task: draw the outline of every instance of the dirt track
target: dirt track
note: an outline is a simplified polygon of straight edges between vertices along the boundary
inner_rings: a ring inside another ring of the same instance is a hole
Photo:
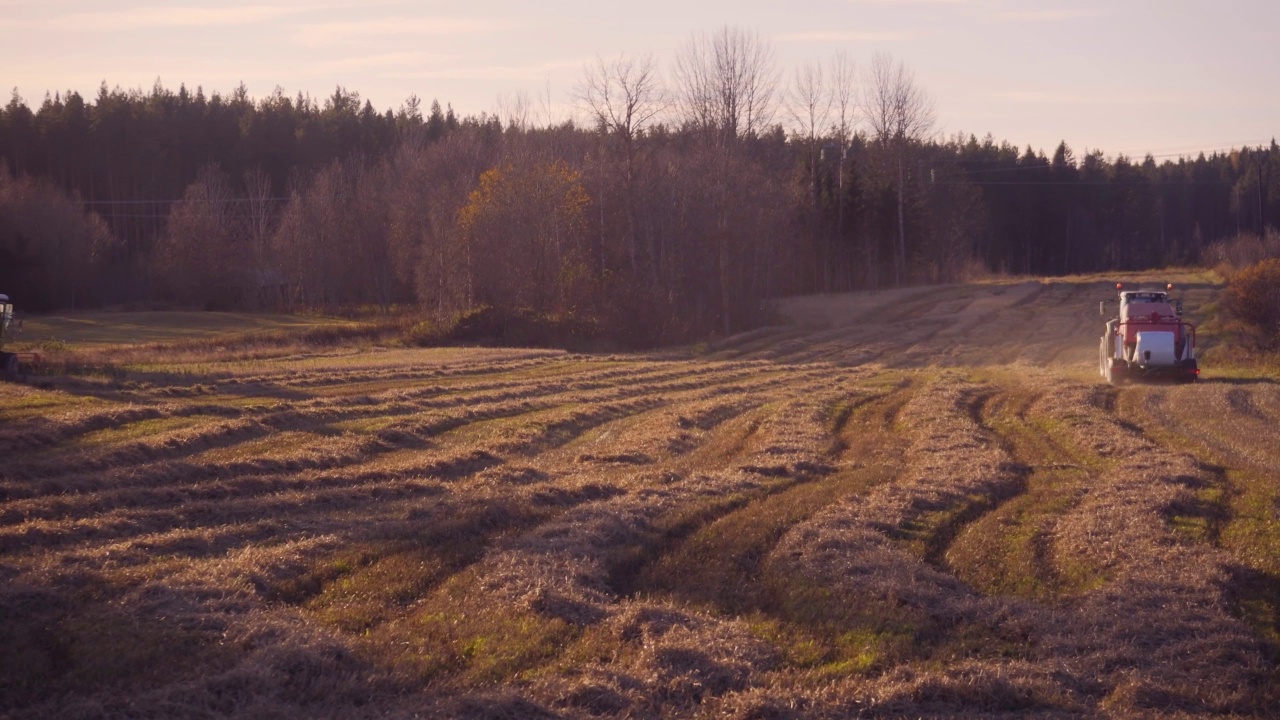
[[[1266,714],[1278,704],[1280,617],[1280,387],[1264,377],[1194,384],[1106,387],[1096,375],[1097,301],[1110,296],[1107,284],[1060,282],[916,289],[786,302],[779,311],[788,322],[690,351],[603,357],[520,350],[344,352],[133,371],[124,378],[64,378],[45,388],[0,386],[0,713],[16,717],[415,717],[813,717],[957,715]],[[1217,288],[1189,286],[1188,314],[1215,301]]]

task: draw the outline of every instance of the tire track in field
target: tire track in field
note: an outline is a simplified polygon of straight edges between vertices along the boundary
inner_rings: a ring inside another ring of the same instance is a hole
[[[894,669],[874,681],[853,683],[889,714],[920,708],[927,697],[949,698],[936,707],[953,713],[984,697],[1006,708],[1089,713],[1105,710],[1133,713],[1168,707],[1193,712],[1259,713],[1262,700],[1251,689],[1265,683],[1266,663],[1263,646],[1232,613],[1228,595],[1229,556],[1179,545],[1168,531],[1163,514],[1176,504],[1196,466],[1149,443],[1109,417],[1097,395],[1083,386],[1062,387],[1057,378],[1019,403],[1026,410],[1071,429],[1049,449],[1036,448],[1033,460],[1086,450],[1102,460],[1087,467],[1089,478],[1082,494],[1078,475],[1063,507],[1038,527],[1041,567],[1054,565],[1064,557],[1099,568],[1105,583],[1062,587],[1049,572],[1048,607],[975,592],[944,571],[965,552],[966,537],[1041,490],[1033,485],[1027,495],[1016,494],[970,525],[946,551],[947,564],[930,568],[919,561],[920,552],[906,552],[891,539],[921,510],[938,507],[928,493],[903,504],[899,483],[891,483],[821,514],[791,531],[769,559],[779,586],[793,589],[792,607],[811,613],[824,602],[826,588],[838,589],[835,633],[861,627],[870,637],[861,652],[881,652]],[[972,440],[934,428],[925,430],[918,441],[935,454],[973,449]],[[969,658],[940,669],[910,669],[917,658],[948,657],[957,651]],[[1005,396],[994,395],[975,410],[995,418]],[[944,464],[960,476],[984,465],[979,459]],[[1045,438],[1034,433],[1010,445],[1015,453]],[[912,402],[938,419],[937,399]],[[980,488],[997,464],[987,460],[987,471],[972,476]],[[984,640],[975,647],[964,640],[975,630]],[[894,637],[903,622],[912,629],[906,639]],[[978,494],[1010,497],[988,489]]]
[[[1027,490],[964,528],[946,552],[946,566],[968,584],[992,595],[1008,595],[1051,603],[1099,584],[1103,578],[1081,563],[1064,561],[1055,550],[1052,539],[1059,520],[1082,501],[1100,464],[1064,445],[1052,430],[1049,421],[1036,409],[1045,397],[1045,391],[1028,387],[1017,378],[1000,378],[998,393],[981,406],[982,425],[995,434],[1027,478]]]
[[[953,537],[1018,498],[1025,489],[1025,477],[996,436],[978,421],[993,396],[993,387],[946,375],[914,388],[896,423],[911,430],[904,463],[894,479],[830,507],[789,531],[769,556],[765,566],[771,584],[781,590],[781,605],[796,622],[807,623],[819,637],[843,638],[824,660],[846,688],[836,694],[857,699],[860,712],[895,715],[921,707],[919,697],[938,697],[937,713],[965,713],[966,698],[986,697],[993,706],[1043,712],[1063,708],[1052,700],[1053,682],[1030,666],[1028,641],[1039,628],[1039,612],[1016,599],[984,595],[954,577],[945,561]],[[824,708],[833,715],[851,712],[848,706]]]
[[[1170,387],[1156,386],[1136,387],[1121,395],[1118,413],[1136,419],[1139,424],[1158,423],[1161,428],[1169,430],[1229,460],[1234,464],[1250,467],[1266,473],[1280,473],[1280,455],[1276,451],[1276,427],[1280,420],[1280,386],[1265,384],[1254,386],[1231,386],[1219,383],[1201,382],[1193,385]]]
[[[898,479],[828,510],[788,534],[770,559],[771,572],[781,576],[795,576],[847,590],[850,604],[869,613],[892,597],[912,608],[927,610],[935,622],[946,622],[943,608],[963,606],[970,596],[954,579],[928,567],[927,561],[940,557],[957,522],[967,521],[970,508],[1006,500],[1021,491],[1023,480],[1003,452],[973,420],[973,406],[984,390],[962,382],[946,380],[914,394],[903,410],[899,422],[912,427],[915,435],[907,452],[908,462]],[[886,583],[875,587],[859,585],[859,580],[873,577]]]
[[[155,475],[139,477],[135,469],[127,472],[136,485],[151,486],[166,486],[179,477],[194,483],[202,479],[220,479],[240,475],[255,476],[259,475],[331,467],[337,464],[330,456],[330,462],[309,462],[297,459],[270,461],[239,462],[226,464],[176,465],[171,463],[157,466]],[[439,418],[426,421],[417,421],[406,431],[429,435],[439,433],[475,420],[528,413],[529,405],[520,404],[515,406],[499,406],[494,410],[472,409],[460,416]],[[119,488],[119,484],[94,479],[94,485]],[[384,430],[373,437],[375,441],[392,434],[391,430]],[[21,512],[23,508],[19,505],[10,509]],[[129,488],[124,492],[131,492],[137,488]],[[364,458],[354,457],[350,460],[359,460]],[[399,435],[405,431],[394,431]],[[79,490],[87,489],[82,485]]]
[[[361,481],[359,473],[336,476],[337,487],[297,489],[296,475],[301,471],[332,470],[363,464],[377,451],[390,449],[371,440],[355,440],[352,447],[305,461],[295,459],[280,461],[285,465],[251,477],[252,462],[239,473],[225,467],[222,471],[199,465],[190,466],[191,472],[203,472],[206,478],[228,477],[218,486],[196,485],[194,491],[175,491],[169,487],[126,491],[88,498],[77,510],[64,500],[55,503],[56,518],[47,521],[29,519],[33,509],[20,507],[5,508],[4,519],[17,519],[19,523],[0,529],[0,547],[7,552],[33,546],[43,548],[92,539],[118,540],[127,535],[161,532],[190,525],[210,516],[226,523],[261,517],[264,513],[298,515],[314,510],[331,510],[337,507],[379,501],[378,490],[387,484],[383,478]],[[498,450],[532,452],[551,445],[566,434],[654,405],[656,401],[602,404],[589,411],[570,412],[514,442],[495,445]],[[477,470],[501,462],[499,454],[485,450],[467,450],[454,460],[439,460],[424,465],[414,475],[428,477],[455,474],[459,468]],[[161,507],[131,507],[136,504],[159,502]],[[223,493],[228,484],[234,488],[229,501]],[[261,475],[284,475],[275,483]],[[202,499],[199,494],[212,491],[214,498]],[[167,477],[173,477],[173,468],[165,468]],[[279,491],[282,482],[291,490]]]
[[[543,601],[540,602],[538,606],[540,610],[551,612],[561,612],[562,615],[573,611],[573,606],[565,603],[559,598],[552,596],[543,596]],[[708,409],[710,414],[697,418],[701,427],[716,428],[728,418],[715,409]],[[705,497],[712,497],[717,494],[704,487],[704,491],[700,493]],[[575,521],[570,521],[567,527],[577,528],[580,524]],[[562,487],[567,483],[562,479],[557,479],[557,486]],[[654,483],[643,483],[643,487],[652,489]],[[572,513],[575,506],[571,504],[567,511]],[[631,622],[644,620],[643,618],[632,618]],[[628,446],[632,444],[624,438],[623,443]],[[686,620],[693,621],[699,621],[699,619],[693,618],[686,618]],[[375,635],[381,631],[377,628],[374,628]],[[601,502],[608,502],[604,500],[595,501],[596,505]],[[459,569],[464,573],[468,572],[464,569]],[[396,635],[396,637],[403,637],[403,635]],[[466,564],[461,567],[466,569]],[[696,482],[701,482],[701,480],[696,480]],[[394,632],[394,630],[389,630],[389,632]],[[645,620],[647,624],[649,620]]]
[[[1168,525],[1168,517],[1177,507],[1194,499],[1192,489],[1205,481],[1199,462],[1184,454],[1170,451],[1144,437],[1135,427],[1112,414],[1110,396],[1089,386],[1062,383],[1040,406],[1045,413],[1059,421],[1071,442],[1108,460],[1105,470],[1095,476],[1087,496],[1060,520],[1054,539],[1062,553],[1089,561],[1108,577],[1108,583],[1079,597],[1064,613],[1056,630],[1046,635],[1043,652],[1049,657],[1070,658],[1082,687],[1090,682],[1101,706],[1125,713],[1175,707],[1190,712],[1257,713],[1263,700],[1252,688],[1264,687],[1268,664],[1264,645],[1234,613],[1228,591],[1234,559],[1219,548],[1180,540]]]
[[[892,479],[901,470],[901,447],[893,431],[894,419],[909,395],[906,384],[886,391],[857,393],[826,408],[813,408],[830,425],[829,436],[812,441],[823,460],[808,462],[831,468],[827,472],[769,494],[717,518],[651,552],[653,559],[633,571],[622,589],[625,594],[647,596],[659,593],[736,616],[757,612],[780,616],[781,603],[765,582],[763,562],[788,530],[848,496],[863,493]]]

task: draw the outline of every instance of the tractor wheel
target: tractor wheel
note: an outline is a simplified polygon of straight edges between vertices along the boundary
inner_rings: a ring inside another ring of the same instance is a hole
[[[13,377],[18,375],[20,368],[19,358],[16,354],[0,352],[0,374]]]
[[[1110,385],[1117,386],[1124,384],[1128,378],[1128,368],[1126,363],[1122,360],[1110,358],[1107,367],[1106,379]]]
[[[1183,361],[1179,378],[1182,383],[1195,383],[1198,379],[1198,367],[1196,359],[1192,359]]]

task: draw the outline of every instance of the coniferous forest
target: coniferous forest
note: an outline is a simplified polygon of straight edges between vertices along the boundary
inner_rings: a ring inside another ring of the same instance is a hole
[[[879,54],[859,73],[842,57],[786,75],[774,68],[757,35],[728,29],[694,39],[664,81],[651,58],[604,60],[586,70],[574,98],[588,121],[537,122],[520,106],[505,115],[457,116],[451,108],[410,98],[397,110],[380,111],[342,86],[322,100],[281,91],[254,100],[243,85],[228,94],[156,85],[149,91],[102,87],[92,100],[73,92],[51,94],[35,107],[15,93],[0,115],[0,289],[31,311],[112,306],[263,310],[415,308],[442,319],[482,306],[592,320],[629,344],[650,344],[736,331],[759,322],[764,301],[775,296],[955,281],[992,272],[1043,275],[1151,268],[1193,262],[1214,242],[1280,227],[1280,146],[1272,144],[1189,158],[1115,158],[1061,144],[1046,153],[1002,138],[936,134],[932,103],[904,64]],[[727,73],[723,58],[737,58],[755,73]]]

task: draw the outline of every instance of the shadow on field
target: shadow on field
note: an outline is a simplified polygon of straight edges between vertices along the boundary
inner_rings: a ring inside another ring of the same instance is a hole
[[[132,370],[72,368],[60,375],[56,369],[49,374],[28,376],[26,384],[37,389],[62,391],[73,395],[86,396],[104,400],[136,402],[144,397],[151,399],[162,399],[166,397],[191,397],[215,393],[246,398],[266,398],[284,401],[299,401],[311,399],[314,395],[301,390],[263,382],[239,383],[229,376],[221,374],[196,375]]]
[[[1223,377],[1221,378],[1211,377],[1209,378],[1202,378],[1197,382],[1212,384],[1241,385],[1276,385],[1280,384],[1277,380],[1267,377],[1259,377],[1233,378]]]
[[[218,632],[185,627],[175,619],[135,614],[100,599],[115,592],[108,583],[90,573],[77,573],[71,587],[54,590],[11,580],[0,594],[0,613],[6,617],[0,632],[0,713],[56,700],[64,702],[78,695],[89,696],[127,680],[144,679],[136,689],[146,689],[228,668],[232,655],[229,648],[222,647]]]
[[[1235,612],[1256,627],[1262,629],[1273,662],[1280,665],[1280,574],[1266,572],[1243,566],[1236,566],[1229,569],[1228,592],[1235,605]]]

